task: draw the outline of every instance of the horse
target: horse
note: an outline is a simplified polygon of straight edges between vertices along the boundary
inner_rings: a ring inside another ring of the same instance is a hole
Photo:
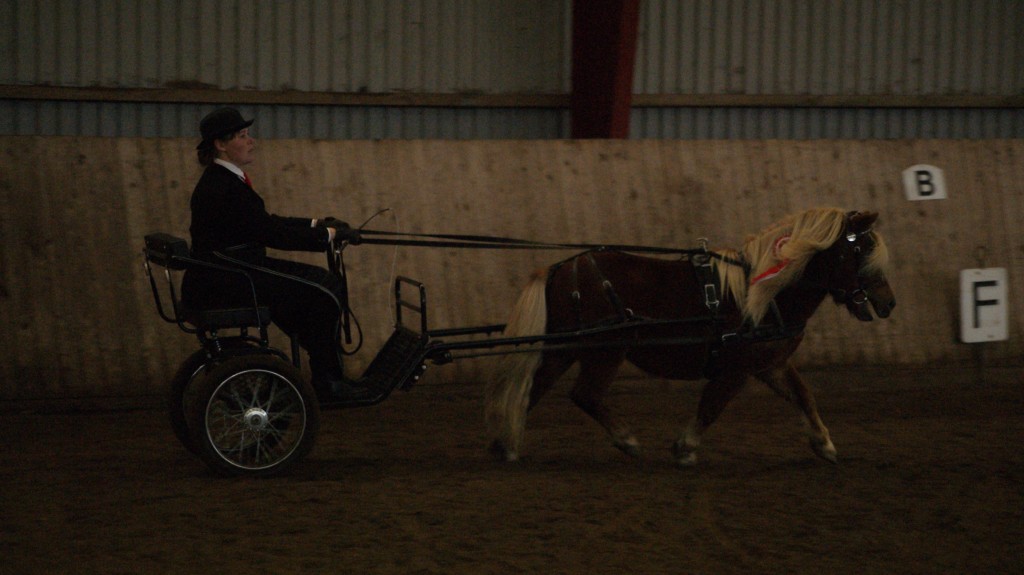
[[[520,457],[527,414],[570,367],[579,362],[579,374],[570,392],[571,401],[605,428],[615,446],[633,458],[641,455],[640,445],[628,424],[605,405],[604,398],[621,364],[627,361],[651,375],[674,380],[705,380],[695,415],[671,449],[676,463],[683,468],[695,465],[702,436],[749,380],[760,380],[802,412],[812,450],[818,456],[835,464],[838,453],[819,415],[813,395],[790,360],[803,339],[805,325],[828,295],[860,321],[889,317],[896,303],[887,279],[890,252],[875,227],[877,212],[852,212],[821,206],[787,216],[747,239],[741,249],[699,250],[674,259],[599,249],[584,252],[534,273],[513,308],[503,334],[510,337],[540,338],[539,350],[503,355],[486,388],[485,420],[493,439],[489,449],[502,460],[515,461]],[[571,343],[554,343],[543,334],[568,334]]]

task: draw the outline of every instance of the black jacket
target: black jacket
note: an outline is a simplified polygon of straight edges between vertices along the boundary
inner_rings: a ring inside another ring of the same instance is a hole
[[[303,251],[327,251],[329,234],[326,228],[311,228],[311,218],[285,217],[269,214],[261,197],[235,174],[219,164],[213,164],[206,168],[191,196],[191,224],[192,252],[197,257],[207,260],[212,251],[230,252],[234,257],[258,264],[266,256],[266,248]]]
[[[279,271],[290,274],[301,267],[297,262],[288,262],[266,257],[267,248],[298,251],[327,251],[329,232],[324,228],[312,228],[310,218],[283,217],[269,214],[261,197],[235,174],[221,165],[213,164],[205,169],[193,192],[190,203],[192,215],[190,230],[193,257],[216,265],[238,269],[238,265],[212,253],[219,252],[230,258],[263,268],[287,268]],[[182,298],[187,308],[201,309],[252,305],[253,286],[240,274],[202,267],[193,267],[186,272],[182,284]],[[262,303],[293,298],[300,284],[260,274],[248,274],[257,282],[256,288]]]

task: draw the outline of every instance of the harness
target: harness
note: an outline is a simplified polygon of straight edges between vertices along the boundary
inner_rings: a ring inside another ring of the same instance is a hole
[[[713,316],[716,316],[721,302],[718,296],[721,288],[717,271],[713,268],[711,255],[707,248],[707,238],[702,237],[698,239],[702,253],[697,253],[691,257],[698,283],[703,286],[703,290],[705,301],[705,305]],[[746,269],[750,266],[742,266]]]
[[[690,260],[694,274],[703,296],[703,303],[707,311],[707,315],[677,320],[663,320],[641,316],[624,305],[614,286],[602,271],[593,254],[601,249],[587,251],[557,263],[549,268],[548,280],[564,265],[569,265],[572,288],[570,296],[578,330],[585,331],[630,324],[640,327],[659,325],[703,322],[712,325],[711,336],[701,337],[676,338],[658,342],[663,344],[686,345],[708,345],[710,349],[704,372],[708,375],[718,369],[717,361],[724,349],[736,345],[756,343],[794,338],[804,331],[805,324],[786,325],[774,299],[770,305],[774,322],[756,326],[745,320],[736,330],[726,330],[719,315],[724,295],[714,260],[719,259],[722,264],[742,267],[748,277],[750,272],[749,264],[708,250],[706,238],[699,238],[700,248],[685,255]],[[584,323],[580,281],[580,269],[581,263],[590,267],[602,289],[602,295],[613,310],[612,314],[600,320]]]
[[[584,251],[554,264],[548,268],[548,282],[563,265],[570,264],[572,289],[570,293],[571,303],[580,337],[631,327],[650,327],[702,322],[712,325],[712,334],[704,337],[663,338],[641,341],[634,339],[623,342],[629,345],[706,345],[711,348],[705,372],[712,371],[722,350],[729,346],[787,339],[800,335],[806,325],[786,325],[775,302],[770,303],[773,322],[756,326],[745,320],[736,330],[726,330],[719,315],[724,296],[716,265],[734,265],[743,269],[748,279],[751,272],[750,264],[741,259],[732,258],[708,249],[706,238],[699,238],[700,248],[686,249],[631,245],[556,243],[530,241],[513,238],[474,235],[401,233],[362,229],[362,244],[459,248],[551,250],[579,249]],[[593,254],[601,251],[635,252],[678,256],[690,259],[698,284],[701,288],[706,315],[675,320],[644,317],[624,305],[614,286],[602,271]],[[609,316],[599,320],[583,323],[583,308],[579,277],[581,265],[589,265],[601,286],[603,297],[613,310]]]
[[[576,257],[572,258],[571,274],[573,287],[571,294],[574,310],[577,316],[577,324],[582,328],[582,309],[578,278],[578,268],[580,260],[585,258],[595,272],[602,287],[605,298],[611,305],[616,313],[618,321],[627,322],[636,318],[632,309],[625,307],[610,281],[605,277],[593,256],[594,251],[590,251]],[[600,323],[607,323],[606,320]]]

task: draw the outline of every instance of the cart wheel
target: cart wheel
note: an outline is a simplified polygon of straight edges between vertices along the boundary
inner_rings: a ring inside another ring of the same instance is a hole
[[[181,364],[171,382],[169,394],[167,398],[167,405],[170,424],[176,437],[189,452],[198,455],[199,449],[193,441],[189,428],[185,407],[190,401],[187,396],[195,393],[195,387],[190,385],[195,379],[205,374],[203,370],[209,360],[205,351],[201,349],[193,353]],[[222,345],[227,349],[256,348],[253,344],[242,341],[226,340]]]
[[[227,475],[265,476],[282,472],[305,456],[312,448],[319,428],[320,410],[311,387],[296,368],[276,356],[259,355],[230,358],[214,366],[194,382],[195,393],[186,395],[185,411],[192,440],[197,448],[199,457],[216,472]]]
[[[175,435],[185,448],[192,453],[198,455],[199,449],[193,441],[189,431],[185,409],[185,404],[190,401],[185,398],[186,393],[194,393],[195,387],[190,385],[195,379],[203,375],[202,370],[208,360],[205,350],[198,350],[189,356],[181,365],[171,382],[167,405],[170,424]]]

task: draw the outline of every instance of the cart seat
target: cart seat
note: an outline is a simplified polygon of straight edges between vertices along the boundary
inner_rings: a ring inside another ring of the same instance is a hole
[[[271,323],[270,309],[264,305],[257,308],[249,307],[241,308],[194,310],[182,309],[181,313],[184,320],[202,330],[213,331],[221,329],[251,327],[264,327]]]
[[[287,361],[287,354],[269,346],[269,327],[272,321],[270,308],[259,304],[255,296],[255,289],[252,278],[246,271],[218,265],[192,257],[186,240],[166,233],[153,233],[145,236],[145,267],[158,312],[162,320],[175,324],[186,333],[194,334],[208,353],[219,354],[223,348],[222,343],[226,341],[254,343],[263,352],[276,354]],[[178,285],[183,272],[193,268],[215,269],[237,274],[248,282],[253,298],[251,306],[210,309],[193,309],[183,303],[178,295]],[[290,334],[292,364],[297,370],[300,366],[298,339],[294,334]],[[161,290],[154,277],[153,266],[162,267],[167,285]],[[238,329],[237,335],[222,335],[218,331]],[[161,291],[165,292],[171,306],[165,309]],[[249,336],[248,328],[257,328],[259,336]]]
[[[154,297],[160,314],[166,321],[177,324],[184,330],[191,333],[200,332],[215,332],[220,329],[257,327],[263,330],[271,323],[270,307],[258,305],[254,298],[253,305],[240,307],[209,309],[192,309],[185,305],[178,296],[175,282],[169,271],[181,272],[194,267],[216,268],[239,274],[252,284],[251,278],[243,271],[222,267],[192,258],[186,240],[166,233],[154,233],[145,236],[145,254],[147,269]],[[150,264],[161,266],[168,271],[166,277],[173,315],[165,313],[159,292],[150,269]],[[192,325],[195,329],[188,328],[185,324]]]

